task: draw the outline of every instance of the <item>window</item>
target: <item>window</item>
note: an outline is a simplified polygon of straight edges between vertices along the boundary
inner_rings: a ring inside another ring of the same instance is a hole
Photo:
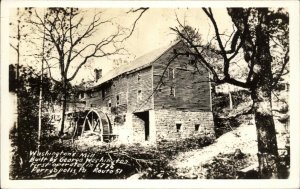
[[[91,97],[96,97],[97,96],[97,92],[96,91],[92,91],[91,93]]]
[[[87,96],[91,98],[92,96],[91,91],[88,91]]]
[[[142,91],[140,90],[138,90],[137,95],[137,100],[142,100]]]
[[[90,107],[96,107],[96,104],[90,104]]]
[[[200,124],[195,124],[195,131],[199,131]]]
[[[137,76],[137,80],[140,81],[141,77],[139,73]]]
[[[175,70],[172,68],[168,68],[168,78],[170,79],[174,79],[175,77]]]
[[[120,103],[120,96],[118,94],[116,97],[116,105],[118,106]]]
[[[189,56],[189,63],[193,65],[196,63],[196,57],[194,56]]]
[[[103,89],[102,92],[102,100],[106,99],[105,98],[105,89]]]
[[[175,98],[175,87],[171,86],[170,89],[170,96],[174,96]]]
[[[196,62],[196,60],[192,59],[188,61],[190,62],[190,64],[194,65]]]
[[[109,100],[107,104],[108,107],[111,107],[111,100]]]
[[[181,123],[176,123],[176,132],[180,132],[181,128],[182,123],[181,125]]]
[[[162,92],[162,89],[164,85],[163,81],[162,83],[160,83],[157,89],[158,92]]]

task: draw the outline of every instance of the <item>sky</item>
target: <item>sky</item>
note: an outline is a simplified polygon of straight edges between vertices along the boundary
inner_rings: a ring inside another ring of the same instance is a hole
[[[201,9],[190,9],[186,8],[174,9],[161,9],[153,8],[144,13],[140,20],[139,20],[136,28],[132,36],[125,43],[126,49],[136,58],[153,50],[157,49],[161,47],[171,45],[169,44],[177,38],[173,31],[170,30],[170,27],[174,27],[178,26],[176,19],[176,14],[179,19],[183,23],[185,19],[186,24],[198,29],[204,38],[211,38],[214,33],[211,27],[211,23]],[[233,26],[226,24],[231,22],[230,18],[227,14],[226,9],[214,9],[216,19],[219,21],[220,29],[222,31],[231,30]],[[128,19],[128,17],[122,15],[119,19],[119,23],[125,23],[130,26],[132,19]],[[111,64],[107,64],[104,60],[104,72],[109,70]],[[132,15],[135,19],[135,15]]]
[[[178,26],[178,22],[176,20],[176,16],[181,22],[198,29],[204,40],[210,40],[214,35],[214,31],[210,21],[201,9],[193,8],[151,8],[146,11],[138,21],[135,29],[130,38],[123,42],[123,45],[127,51],[126,55],[118,56],[112,56],[104,58],[92,58],[87,65],[80,70],[73,83],[79,84],[83,79],[86,81],[93,79],[93,71],[95,68],[102,69],[104,74],[115,68],[112,60],[120,58],[129,62],[153,50],[169,45],[175,40],[176,36],[169,28]],[[93,13],[101,11],[103,19],[113,18],[113,22],[117,25],[127,28],[131,28],[135,20],[139,14],[137,13],[126,13],[131,8],[126,8],[120,9],[116,8],[98,9],[93,8],[89,9],[82,9],[85,13],[85,18],[87,22],[91,20]],[[232,22],[225,9],[213,9],[213,12],[221,33],[225,32],[230,34],[232,30]],[[99,40],[108,35],[113,31],[112,26],[105,26],[91,37],[91,42]],[[35,60],[31,60],[26,57],[21,58],[21,62],[28,65],[33,64],[38,67],[40,66]],[[16,9],[11,9],[10,14],[10,19],[14,21],[16,13]],[[58,70],[52,70],[52,76],[56,77],[60,76]],[[30,48],[25,44],[23,44],[23,48],[32,51],[32,47]],[[15,59],[15,54],[11,52],[11,60]],[[43,9],[39,8],[38,13],[42,14]],[[12,35],[16,30],[11,30]]]

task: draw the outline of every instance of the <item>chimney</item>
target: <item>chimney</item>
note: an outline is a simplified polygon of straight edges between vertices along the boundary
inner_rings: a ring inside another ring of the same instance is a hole
[[[94,69],[95,75],[95,82],[97,82],[102,76],[102,69]]]

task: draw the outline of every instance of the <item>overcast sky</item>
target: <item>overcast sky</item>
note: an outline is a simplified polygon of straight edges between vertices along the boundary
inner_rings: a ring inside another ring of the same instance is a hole
[[[176,19],[176,14],[179,19],[182,22],[186,21],[186,24],[198,29],[201,34],[202,34],[204,39],[210,39],[214,34],[214,32],[209,21],[207,17],[201,9],[189,9],[185,8],[175,9],[157,9],[153,8],[145,12],[141,19],[140,19],[134,32],[130,39],[126,41],[125,45],[128,51],[137,57],[138,57],[155,49],[168,45],[175,40],[176,36],[170,29],[170,27],[178,26]],[[216,20],[218,21],[221,32],[225,31],[230,32],[232,31],[232,27],[230,18],[227,13],[225,9],[215,9],[214,11]],[[132,23],[132,19],[128,19],[128,15],[123,15],[121,14],[119,18],[119,23],[126,24],[130,26]],[[104,71],[109,70],[111,64],[103,63],[105,64]],[[99,61],[105,61],[104,59]],[[133,17],[136,15],[132,15]]]
[[[176,15],[181,22],[198,29],[204,40],[209,40],[214,36],[214,32],[210,22],[207,17],[201,9],[192,8],[151,8],[145,12],[138,22],[132,36],[123,43],[129,54],[125,56],[111,56],[107,58],[93,58],[87,66],[80,71],[74,81],[75,83],[79,83],[82,79],[88,80],[92,78],[94,68],[99,68],[103,69],[103,75],[113,68],[113,59],[120,58],[129,62],[138,57],[158,48],[169,45],[173,41],[175,40],[176,36],[170,29],[170,27],[178,26],[176,19]],[[138,15],[137,13],[132,13],[130,14],[126,13],[130,8],[122,9],[96,9],[83,9],[88,12],[87,16],[87,20],[94,12],[103,11],[103,18],[114,18],[114,22],[124,27],[130,28]],[[213,12],[221,33],[225,32],[230,34],[232,30],[232,22],[225,9],[213,9]],[[104,35],[110,32],[109,28],[99,30],[91,39],[92,41],[96,41]],[[11,9],[11,13],[10,16],[13,21],[16,9]],[[32,64],[27,58],[22,59],[24,64]],[[12,52],[12,60],[16,57]],[[41,12],[43,9],[39,9]]]

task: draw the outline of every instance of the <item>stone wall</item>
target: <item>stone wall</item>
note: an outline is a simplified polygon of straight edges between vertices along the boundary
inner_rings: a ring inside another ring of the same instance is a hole
[[[157,137],[156,135],[157,140],[174,140],[188,138],[200,138],[204,136],[215,138],[214,125],[212,112],[194,112],[167,110],[155,110],[155,119],[156,131]],[[179,130],[178,126],[181,125]],[[198,127],[197,131],[195,127]],[[198,126],[195,125],[200,125]]]

